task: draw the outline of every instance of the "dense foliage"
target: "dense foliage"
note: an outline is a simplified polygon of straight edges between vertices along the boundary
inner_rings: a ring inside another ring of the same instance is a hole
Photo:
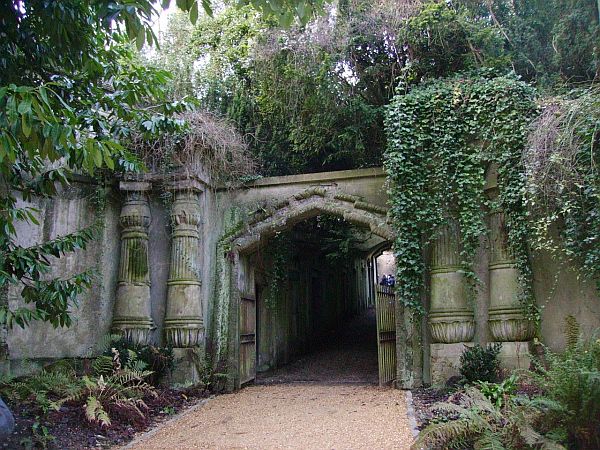
[[[399,238],[396,243],[400,300],[423,314],[419,293],[424,269],[423,248],[435,239],[441,226],[455,219],[460,227],[463,268],[473,287],[476,282],[472,267],[480,236],[485,233],[484,211],[503,210],[510,248],[520,273],[521,299],[531,320],[540,320],[532,293],[532,275],[529,259],[530,243],[536,250],[560,251],[572,260],[587,277],[598,279],[598,255],[600,239],[598,221],[598,121],[594,106],[598,102],[595,89],[574,92],[553,102],[538,122],[532,123],[538,115],[537,94],[532,87],[519,79],[519,75],[536,84],[543,90],[563,88],[565,82],[594,80],[598,72],[598,4],[588,1],[562,2],[491,2],[459,1],[455,2],[425,2],[419,13],[406,22],[405,35],[411,57],[386,114],[387,147],[385,164],[391,184],[392,215]],[[498,170],[499,196],[488,201],[483,195],[484,168],[496,166]],[[510,68],[514,75],[503,75]]]
[[[51,278],[51,257],[59,258],[68,252],[84,248],[100,231],[97,225],[32,246],[19,239],[17,221],[36,223],[38,210],[34,206],[39,199],[52,196],[76,174],[98,175],[98,170],[137,170],[139,166],[126,149],[127,140],[134,129],[147,133],[175,129],[181,124],[171,119],[171,114],[184,108],[186,103],[165,101],[163,89],[169,74],[137,64],[128,40],[134,37],[139,45],[154,39],[149,25],[153,9],[151,2],[139,1],[131,5],[116,2],[74,1],[63,2],[13,1],[2,4],[0,18],[3,36],[0,52],[0,203],[0,324],[25,326],[32,319],[48,321],[55,326],[71,325],[70,309],[78,294],[90,285],[93,274],[90,270],[65,279]],[[9,285],[22,288],[21,294],[27,305],[10,309],[7,298]]]
[[[466,347],[460,357],[460,363],[459,372],[465,383],[485,382],[489,383],[493,383],[497,381],[499,377],[500,362],[499,355],[502,347],[502,343],[495,343],[484,346],[477,344],[472,347]]]
[[[548,100],[542,114],[534,125],[534,132],[530,134],[529,143],[523,156],[527,174],[526,199],[532,225],[533,235],[532,244],[534,248],[548,250],[556,256],[566,257],[578,267],[584,278],[595,280],[600,290],[600,173],[598,169],[600,162],[600,90],[593,86],[585,89],[577,89],[564,96]]]
[[[523,300],[533,308],[530,287],[531,273],[527,248],[528,231],[523,195],[525,171],[521,159],[529,124],[536,111],[535,94],[532,88],[511,76],[496,77],[486,72],[421,85],[412,89],[406,94],[395,97],[388,110],[386,121],[389,141],[386,156],[386,168],[390,182],[391,214],[398,235],[395,245],[398,275],[398,291],[401,302],[422,311],[420,292],[424,267],[423,247],[436,239],[439,227],[451,220],[456,220],[460,228],[462,262],[466,275],[474,282],[473,263],[480,237],[487,232],[484,221],[485,207],[504,210],[512,253],[516,260],[522,277]],[[498,171],[499,196],[488,201],[483,194],[485,166],[496,164]]]
[[[513,448],[584,449],[597,448],[600,444],[600,341],[596,332],[589,337],[576,339],[563,354],[558,355],[547,349],[545,365],[539,363],[535,371],[520,371],[518,375],[514,373],[498,383],[489,382],[477,383],[453,394],[447,402],[434,404],[432,408],[439,413],[438,418],[423,430],[412,448]],[[571,338],[571,333],[576,327],[572,322],[567,328],[567,337]]]
[[[552,431],[555,437],[563,442],[571,444],[575,448],[600,448],[600,340],[597,332],[592,334],[587,338],[581,338],[563,354],[556,354],[547,350],[547,368],[540,367],[541,372],[537,380],[546,397],[554,402],[553,407],[548,409],[545,421],[547,428]]]

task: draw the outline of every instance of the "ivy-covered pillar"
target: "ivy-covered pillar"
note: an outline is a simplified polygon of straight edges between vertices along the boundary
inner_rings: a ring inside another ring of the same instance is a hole
[[[519,272],[510,252],[503,211],[495,211],[490,214],[489,220],[490,232],[489,284],[490,301],[488,322],[491,335],[495,341],[509,342],[518,341],[527,341],[533,338],[535,331],[534,323],[530,321],[525,317],[522,305],[519,299],[520,290],[519,281]]]
[[[147,196],[150,186],[148,182],[126,181],[120,181],[120,189],[124,194],[125,198],[120,215],[120,224],[122,228],[119,272],[112,326],[114,332],[123,334],[128,340],[142,344],[150,343],[151,331],[154,327],[151,315],[150,286],[148,252],[148,229],[151,219]]]
[[[460,252],[460,231],[458,223],[454,220],[450,220],[447,225],[443,226],[432,248],[430,279],[430,301],[429,322],[432,341],[430,348],[430,366],[431,380],[434,385],[444,384],[447,379],[458,374],[458,368],[460,357],[464,349],[464,344],[472,341],[475,331],[475,326],[473,308],[469,303],[465,278],[462,270]]]
[[[173,194],[173,201],[171,213],[172,237],[165,323],[165,332],[167,341],[173,348],[191,348],[203,344],[204,327],[202,307],[200,270],[199,261],[201,212],[200,205],[201,185],[196,181],[187,179],[172,184],[169,189]]]
[[[432,252],[431,271],[431,293],[429,321],[433,343],[448,343],[469,342],[473,339],[475,328],[473,308],[469,305],[463,272],[460,262],[460,230],[457,222],[452,220],[442,228],[439,238],[435,241]]]

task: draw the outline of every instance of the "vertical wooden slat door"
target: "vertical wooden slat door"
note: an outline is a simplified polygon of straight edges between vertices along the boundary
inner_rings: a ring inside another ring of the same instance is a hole
[[[247,383],[255,379],[256,375],[256,303],[255,299],[242,297],[240,305],[240,384]]]
[[[394,288],[386,286],[377,285],[376,288],[376,310],[377,328],[378,350],[379,372],[379,384],[382,386],[391,382],[396,379],[396,335],[395,312],[395,297]]]
[[[256,376],[256,357],[257,347],[256,319],[257,315],[256,310],[256,291],[254,267],[248,257],[240,256],[238,271],[238,278],[237,282],[240,293],[239,328],[239,361],[240,385],[254,380]]]

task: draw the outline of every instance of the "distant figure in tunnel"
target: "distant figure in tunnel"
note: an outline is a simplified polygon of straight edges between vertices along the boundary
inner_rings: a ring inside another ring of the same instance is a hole
[[[388,275],[387,280],[387,286],[394,287],[395,285],[395,277],[392,273],[391,275]]]
[[[386,286],[393,287],[395,286],[395,279],[394,275],[389,274],[391,275],[383,275],[381,279],[379,284],[382,286]]]

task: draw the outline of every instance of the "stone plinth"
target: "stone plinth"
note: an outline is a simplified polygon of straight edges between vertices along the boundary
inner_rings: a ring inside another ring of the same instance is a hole
[[[430,344],[430,366],[431,382],[433,386],[441,386],[445,385],[448,379],[454,376],[459,376],[460,358],[466,346],[470,347],[474,345],[472,342],[464,342],[460,343],[453,343],[449,344],[439,343]]]
[[[199,370],[202,366],[202,356],[198,354],[196,349],[188,348],[173,348],[174,364],[174,368],[170,375],[170,384],[186,386],[198,384],[201,380],[202,375]]]
[[[151,219],[147,196],[147,192],[150,188],[150,184],[146,182],[133,182],[121,181],[120,190],[126,195],[120,214],[120,224],[122,228],[119,274],[112,325],[113,332],[123,334],[128,340],[142,344],[148,344],[150,340],[150,332],[154,328],[151,316],[150,287],[148,251],[148,229]]]
[[[510,370],[517,369],[529,369],[531,363],[532,357],[530,350],[530,342],[502,342],[502,348],[499,357],[501,365],[501,368]]]
[[[432,338],[434,342],[447,344],[472,341],[474,335],[475,327],[473,310],[468,301],[464,278],[460,261],[460,234],[458,224],[452,220],[447,225],[443,227],[440,234],[433,247],[431,267],[431,304],[429,316],[429,322]]]

